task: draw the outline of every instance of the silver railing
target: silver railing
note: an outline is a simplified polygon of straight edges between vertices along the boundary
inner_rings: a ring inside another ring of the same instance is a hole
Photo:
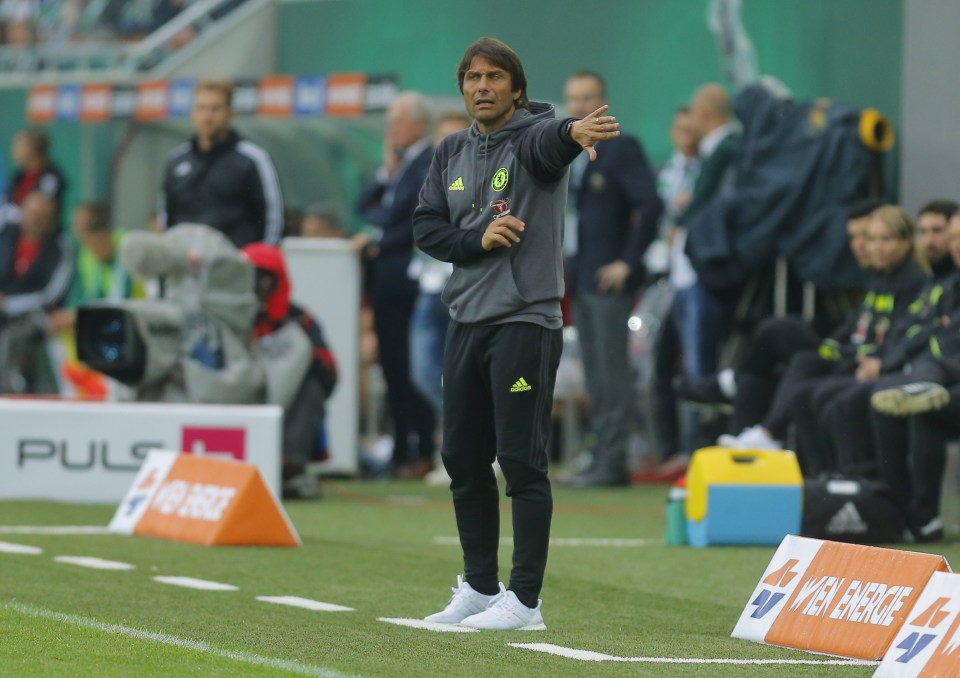
[[[56,41],[27,48],[20,46],[0,46],[0,78],[31,82],[39,75],[62,75],[92,72],[107,74],[145,72],[162,62],[173,50],[173,41],[185,31],[194,31],[198,37],[221,18],[226,18],[244,9],[246,5],[259,4],[246,0],[231,8],[219,19],[216,14],[229,8],[237,0],[195,0],[183,11],[141,40],[127,43],[121,41],[95,37],[76,42],[66,43]]]

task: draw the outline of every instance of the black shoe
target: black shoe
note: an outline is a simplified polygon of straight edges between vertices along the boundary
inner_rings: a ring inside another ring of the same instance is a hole
[[[707,377],[691,378],[684,375],[678,375],[673,382],[673,388],[678,397],[691,402],[709,404],[729,403],[729,400],[722,391],[717,376],[713,375]]]

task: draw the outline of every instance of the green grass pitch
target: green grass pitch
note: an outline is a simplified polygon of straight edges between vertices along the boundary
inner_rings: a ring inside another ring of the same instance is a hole
[[[690,549],[663,546],[665,486],[603,491],[556,489],[553,538],[621,538],[650,540],[636,547],[553,546],[542,596],[547,632],[439,633],[382,623],[377,617],[420,618],[443,607],[462,565],[459,547],[440,539],[456,536],[448,490],[411,482],[369,483],[338,481],[326,484],[327,496],[319,501],[287,503],[287,509],[304,542],[303,549],[205,548],[151,539],[105,535],[45,535],[0,533],[0,541],[43,548],[42,556],[0,553],[0,676],[231,676],[238,675],[419,676],[870,676],[872,666],[695,665],[585,662],[512,647],[508,643],[545,643],[625,657],[780,659],[824,659],[816,656],[731,639],[729,635],[750,593],[773,553],[775,547]],[[0,502],[0,525],[107,525],[115,507],[70,505],[47,502]],[[258,602],[256,596],[298,596],[355,608],[355,612],[318,612]],[[230,592],[195,591],[155,583],[155,575],[182,575],[238,585]],[[135,564],[132,571],[93,570],[53,561],[56,555],[93,556]],[[960,548],[952,544],[933,549],[960,563]],[[502,578],[509,572],[510,545],[501,547]],[[509,504],[503,502],[502,533],[510,537]]]

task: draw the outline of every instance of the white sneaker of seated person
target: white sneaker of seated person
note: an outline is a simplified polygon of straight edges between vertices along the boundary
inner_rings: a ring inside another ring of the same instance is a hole
[[[719,436],[718,441],[718,445],[725,447],[736,449],[755,450],[783,450],[782,442],[773,439],[767,430],[758,424],[744,429],[741,433],[735,436],[726,434]]]
[[[541,611],[542,601],[538,599],[536,607],[531,609],[523,604],[512,591],[506,590],[501,592],[485,611],[479,613],[469,617],[460,622],[461,626],[483,630],[546,630]]]
[[[425,621],[444,624],[458,624],[470,616],[486,610],[491,603],[500,596],[505,589],[504,585],[500,583],[500,593],[491,595],[482,594],[473,589],[464,579],[462,575],[457,575],[458,584],[457,588],[451,588],[453,594],[445,608],[441,611],[425,617]]]

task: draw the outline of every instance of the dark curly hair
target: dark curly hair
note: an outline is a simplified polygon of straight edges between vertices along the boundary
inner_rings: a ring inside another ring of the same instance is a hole
[[[473,42],[466,50],[457,68],[457,78],[459,90],[462,94],[464,77],[474,58],[479,57],[484,58],[492,64],[507,71],[511,77],[511,90],[521,92],[514,103],[517,108],[527,108],[529,103],[527,96],[527,82],[522,65],[518,56],[509,46],[496,38],[484,37]]]

